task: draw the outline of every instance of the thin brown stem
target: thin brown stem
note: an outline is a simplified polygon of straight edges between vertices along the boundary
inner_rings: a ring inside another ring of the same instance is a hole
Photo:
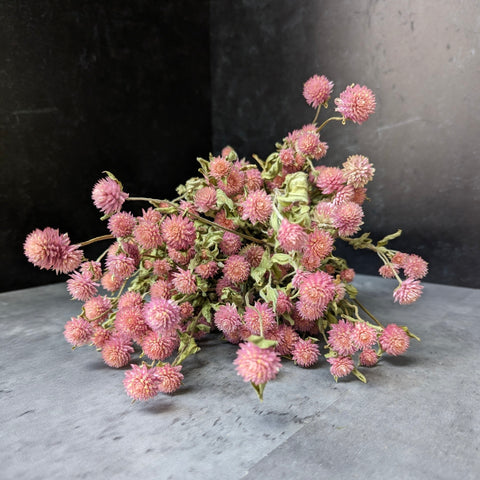
[[[385,328],[375,317],[375,316],[368,311],[357,299],[353,299],[353,300],[368,316],[377,323],[380,327]]]
[[[112,239],[116,238],[114,236],[110,234],[107,234],[105,235],[93,238],[89,240],[82,242],[79,244],[81,247],[86,246],[93,243],[100,241]]]
[[[331,117],[324,121],[316,130],[318,132],[320,132],[329,122],[334,120],[341,121],[344,123],[346,119],[342,116],[343,117]]]

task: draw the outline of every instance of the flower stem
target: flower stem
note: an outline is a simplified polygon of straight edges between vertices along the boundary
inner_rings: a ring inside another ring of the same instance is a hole
[[[316,114],[312,123],[315,124],[318,118],[321,108],[322,105],[319,105],[317,109]]]
[[[353,300],[368,316],[377,323],[380,327],[385,328],[375,317],[375,316],[368,311],[357,299],[353,299]]]
[[[93,243],[100,241],[112,239],[116,238],[114,236],[110,234],[107,234],[105,235],[93,238],[89,240],[82,242],[79,244],[81,247],[86,246]]]
[[[331,117],[324,121],[316,130],[319,132],[323,129],[326,124],[333,120],[343,121],[342,122],[344,125],[346,120],[343,116],[341,117]]]

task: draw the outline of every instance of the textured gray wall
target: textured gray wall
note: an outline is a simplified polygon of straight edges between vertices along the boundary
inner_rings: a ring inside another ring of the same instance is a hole
[[[246,157],[255,152],[263,156],[274,150],[274,144],[289,131],[313,120],[313,112],[303,101],[301,93],[304,81],[316,73],[327,75],[335,84],[334,95],[338,95],[348,84],[359,83],[370,87],[377,96],[377,111],[365,125],[328,125],[321,138],[331,146],[324,163],[338,166],[349,154],[358,153],[368,156],[377,169],[375,180],[370,184],[364,231],[371,231],[375,239],[402,227],[404,234],[391,247],[423,255],[430,263],[429,281],[479,287],[480,181],[479,167],[480,102],[480,4],[477,0],[450,1],[446,0],[354,1],[332,0],[319,1],[293,0],[260,1],[256,0],[211,1],[211,48],[213,145],[216,150],[229,143]],[[371,254],[361,255],[348,249],[340,249],[360,272],[375,273],[380,263]]]

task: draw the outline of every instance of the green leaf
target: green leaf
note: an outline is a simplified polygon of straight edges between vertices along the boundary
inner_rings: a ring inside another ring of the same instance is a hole
[[[201,349],[196,343],[194,338],[187,333],[182,332],[178,331],[180,339],[180,345],[178,351],[178,355],[174,362],[176,366],[177,365],[181,364],[187,357],[196,353]]]
[[[355,367],[351,373],[357,377],[358,379],[364,383],[367,383],[367,380],[365,376],[356,368]]]
[[[292,263],[292,259],[290,255],[285,253],[275,253],[271,258],[271,262],[273,263],[277,263],[283,265]]]
[[[212,315],[211,312],[211,305],[209,301],[205,302],[203,306],[202,305],[201,313],[208,322],[211,322]]]
[[[230,211],[234,211],[235,209],[232,199],[229,198],[222,190],[218,189],[216,190],[217,198],[217,207],[220,208],[224,206],[224,205],[227,206]]]
[[[402,230],[400,229],[394,233],[386,236],[377,243],[377,246],[383,246],[387,245],[389,241],[394,239],[398,237],[402,234]]]
[[[267,383],[263,383],[259,385],[257,385],[252,382],[251,383],[251,384],[257,393],[258,397],[259,397],[260,401],[263,401],[263,394],[266,384]]]
[[[344,286],[347,293],[350,297],[350,298],[355,299],[358,294],[358,289],[352,285],[350,284],[345,284]]]
[[[266,339],[262,336],[256,335],[251,335],[251,336],[247,338],[247,341],[254,344],[263,349],[266,349],[277,346],[278,342],[278,341],[274,340],[270,340]]]
[[[404,326],[400,327],[406,332],[408,336],[418,341],[421,341],[421,339],[417,336],[409,331],[408,327]]]
[[[279,203],[287,207],[289,203],[298,202],[308,204],[309,200],[308,189],[308,175],[304,172],[295,172],[287,175],[284,182],[285,184],[285,196],[278,196]]]

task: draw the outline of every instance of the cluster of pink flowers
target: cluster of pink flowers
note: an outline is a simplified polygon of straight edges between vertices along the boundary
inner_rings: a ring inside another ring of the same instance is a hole
[[[422,291],[420,281],[427,273],[427,263],[417,255],[388,250],[386,240],[375,245],[364,236],[356,237],[363,223],[366,187],[376,173],[367,156],[350,154],[339,168],[318,163],[327,155],[328,144],[319,137],[322,129],[331,119],[363,123],[375,109],[375,97],[369,88],[351,85],[335,99],[336,110],[343,116],[329,118],[319,126],[315,121],[289,133],[269,157],[254,164],[239,158],[231,147],[225,147],[220,155],[199,160],[201,175],[179,186],[177,202],[130,197],[110,172],[93,187],[92,200],[105,217],[109,234],[95,240],[112,241],[97,261],[85,258],[81,248],[94,240],[72,245],[68,236],[53,229],[35,230],[25,239],[24,253],[35,266],[71,274],[66,285],[71,296],[82,303],[81,314],[65,323],[64,338],[74,347],[90,344],[100,351],[105,364],[115,368],[131,367],[125,372],[124,387],[133,400],[148,400],[161,393],[173,393],[183,384],[182,361],[199,349],[197,342],[206,334],[219,332],[226,341],[239,346],[234,364],[239,377],[252,383],[260,397],[267,382],[275,379],[281,367],[281,358],[288,358],[304,369],[321,362],[322,352],[336,380],[351,373],[362,379],[359,368],[375,366],[383,354],[400,355],[409,347],[410,331],[393,324],[384,327],[376,320],[374,325],[359,317],[353,285],[355,273],[344,260],[333,255],[336,242],[345,241],[356,247],[374,249],[384,262],[379,274],[400,281],[392,296],[400,305],[417,301]],[[322,107],[327,108],[334,84],[324,76],[315,75],[305,83],[303,93],[307,103],[317,110],[316,120]],[[137,217],[124,208],[128,201],[136,200],[148,201],[151,205]]]

